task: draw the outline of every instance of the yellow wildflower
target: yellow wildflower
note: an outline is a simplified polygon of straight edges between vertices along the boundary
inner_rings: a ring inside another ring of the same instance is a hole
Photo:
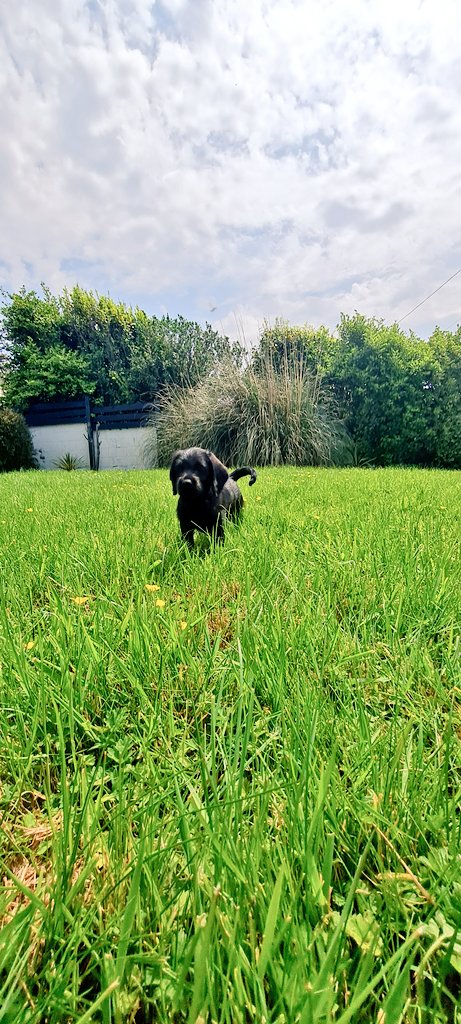
[[[31,650],[35,646],[35,642],[33,639],[25,644],[25,650]]]
[[[187,622],[185,621],[181,621],[180,624],[180,629],[184,631],[187,627]]]
[[[160,586],[156,584],[145,584],[145,589],[149,592],[156,592],[160,590]]]
[[[166,603],[165,600],[161,599],[157,599],[155,603],[157,607],[162,608],[164,607]]]
[[[84,604],[88,603],[91,599],[90,597],[86,596],[75,596],[71,598],[72,602],[78,606],[84,605]]]

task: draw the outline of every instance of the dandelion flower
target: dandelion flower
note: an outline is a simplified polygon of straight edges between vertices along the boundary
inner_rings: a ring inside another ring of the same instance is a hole
[[[145,584],[145,590],[149,592],[156,592],[160,590],[160,586],[156,584]]]
[[[183,632],[187,627],[187,622],[185,621],[181,621],[180,623],[180,627]]]
[[[78,606],[84,605],[85,604],[91,600],[91,598],[87,596],[75,596],[71,598],[72,602]]]
[[[157,599],[155,603],[157,607],[162,608],[164,607],[166,603],[165,600],[161,599]]]
[[[35,645],[35,641],[33,640],[31,640],[25,644],[25,650],[29,650],[33,649]]]
[[[29,513],[32,513],[33,512],[33,508],[28,508],[25,510]]]

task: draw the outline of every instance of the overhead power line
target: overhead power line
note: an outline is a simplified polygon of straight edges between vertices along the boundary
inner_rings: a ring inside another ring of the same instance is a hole
[[[435,289],[408,312],[396,322],[399,324],[427,301],[458,275],[461,273],[461,268],[460,268],[439,286]]]

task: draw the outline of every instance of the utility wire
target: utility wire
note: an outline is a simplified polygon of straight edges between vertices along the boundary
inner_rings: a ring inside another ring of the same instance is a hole
[[[461,267],[445,281],[427,296],[416,305],[413,308],[397,321],[397,325],[401,323],[405,319],[412,313],[426,302],[430,298],[443,288],[447,284],[457,276],[461,273]]]

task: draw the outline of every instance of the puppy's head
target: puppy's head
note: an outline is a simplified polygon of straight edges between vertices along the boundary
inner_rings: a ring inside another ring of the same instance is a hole
[[[191,448],[178,451],[173,455],[170,471],[170,477],[174,495],[178,494],[182,497],[206,498],[210,495],[218,496],[228,478],[227,470],[214,454],[201,448]]]

